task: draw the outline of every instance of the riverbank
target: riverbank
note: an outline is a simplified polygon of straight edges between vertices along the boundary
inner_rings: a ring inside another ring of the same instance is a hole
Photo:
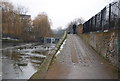
[[[46,74],[50,66],[54,59],[56,54],[60,48],[67,36],[67,35],[66,31],[63,36],[59,42],[52,51],[48,54],[47,54],[46,58],[40,66],[35,74],[34,73],[32,77],[31,75],[31,79],[30,77],[29,81],[32,81],[32,79],[44,79],[45,78],[45,74]]]

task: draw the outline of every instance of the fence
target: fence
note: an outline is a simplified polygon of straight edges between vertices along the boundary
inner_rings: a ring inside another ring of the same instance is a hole
[[[97,14],[90,19],[86,22],[83,24],[83,33],[96,32],[104,31],[105,30],[116,29],[120,27],[120,1],[116,1],[118,2],[113,2],[111,3],[102,10]]]

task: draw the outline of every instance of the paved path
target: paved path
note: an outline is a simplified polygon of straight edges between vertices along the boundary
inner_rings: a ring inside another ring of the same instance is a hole
[[[46,76],[46,79],[117,79],[118,77],[117,71],[116,71],[114,67],[113,67],[97,54],[96,53],[96,52],[86,45],[78,36],[74,35],[68,35],[66,43],[63,50],[61,52],[57,57],[56,61],[50,68]]]

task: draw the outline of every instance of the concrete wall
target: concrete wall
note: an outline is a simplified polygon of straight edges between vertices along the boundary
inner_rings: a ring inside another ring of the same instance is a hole
[[[113,64],[113,65],[118,67],[119,64],[118,63],[119,58],[118,60],[119,55],[118,57],[119,54],[120,56],[120,44],[119,46],[120,42],[120,37],[118,36],[120,33],[119,34],[120,30],[118,33],[118,30],[110,30],[112,31],[104,32],[97,32],[91,33],[87,34],[89,33],[85,34],[79,34],[83,39],[85,41],[95,50],[106,59],[112,64]]]

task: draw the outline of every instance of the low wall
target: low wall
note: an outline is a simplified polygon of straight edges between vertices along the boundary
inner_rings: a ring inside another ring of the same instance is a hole
[[[49,53],[43,62],[38,69],[38,71],[34,74],[33,75],[29,80],[30,81],[32,81],[32,79],[44,79],[47,72],[49,68],[49,67],[51,64],[53,60],[54,59],[57,52],[60,48],[62,44],[66,38],[67,37],[67,33],[65,32],[63,36],[60,40],[59,42],[56,46],[50,53],[50,55]]]
[[[118,62],[119,58],[118,58],[120,54],[120,39],[119,34],[120,36],[120,31],[116,30],[110,30],[112,31],[104,32],[96,32],[84,34],[79,34],[83,40],[87,42],[94,50],[96,50],[97,53],[101,55],[106,59],[112,64],[115,66],[119,67],[118,64],[119,66]]]

